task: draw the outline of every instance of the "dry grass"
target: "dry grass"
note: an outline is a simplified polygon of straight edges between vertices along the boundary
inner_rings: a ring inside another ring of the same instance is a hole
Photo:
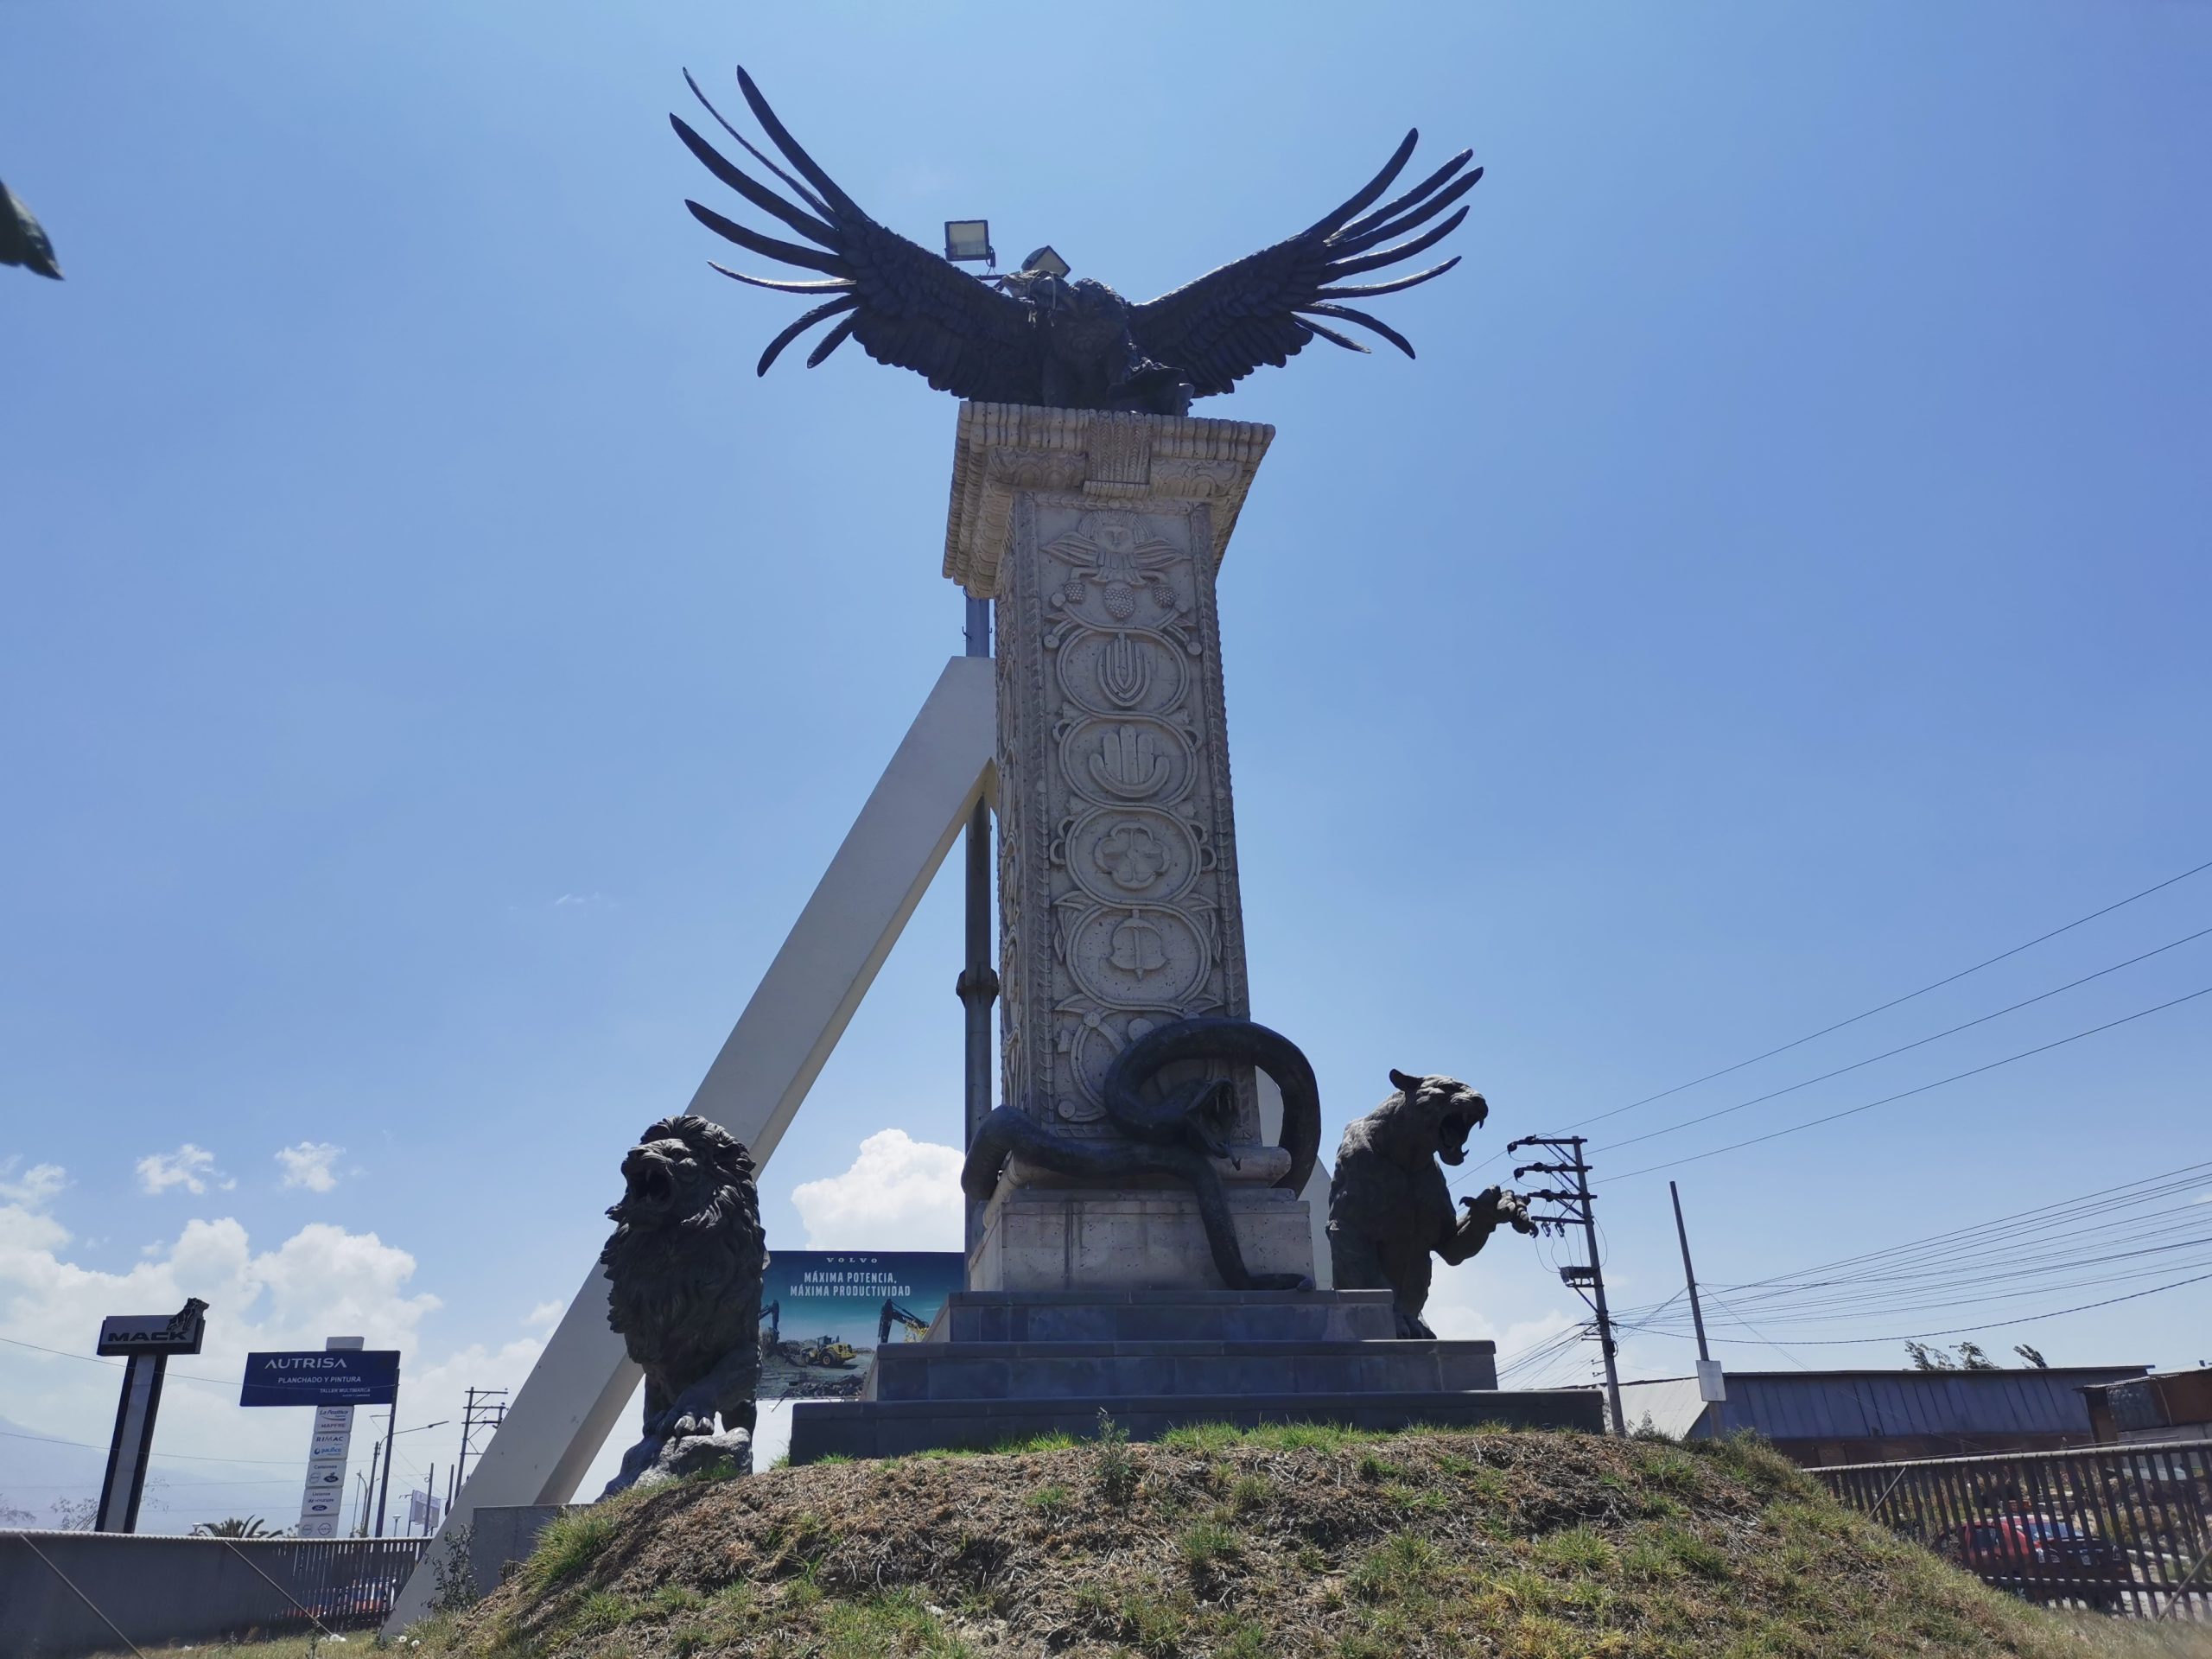
[[[531,1563],[480,1608],[411,1630],[407,1659],[696,1659],[710,1655],[876,1659],[878,1656],[1142,1656],[1144,1659],[1397,1659],[1462,1653],[1512,1659],[1756,1659],[1761,1656],[2021,1656],[2024,1659],[2212,1659],[2212,1632],[2048,1616],[2008,1599],[1840,1509],[1788,1464],[1753,1445],[1688,1447],[1554,1433],[1415,1432],[1384,1439],[1325,1428],[1191,1432],[1157,1446],[1107,1446],[811,1467],[620,1498],[563,1526]]]
[[[2103,1659],[2212,1659],[2212,1626],[2171,1623],[2158,1624],[2135,1618],[2110,1618],[2091,1614],[2065,1615],[2061,1623],[2078,1634],[2084,1645],[2079,1651]]]
[[[1419,1433],[1384,1438],[1310,1428],[1189,1431],[1153,1447],[1105,1445],[777,1471],[750,1481],[690,1485],[610,1506],[563,1527],[513,1585],[463,1618],[427,1630],[424,1650],[468,1659],[690,1659],[697,1655],[1058,1654],[1382,1658],[1465,1652],[1542,1659],[1923,1654],[2088,1659],[2113,1626],[2074,1626],[2018,1605],[1842,1511],[1779,1458],[1749,1445],[1692,1448],[1555,1434]]]

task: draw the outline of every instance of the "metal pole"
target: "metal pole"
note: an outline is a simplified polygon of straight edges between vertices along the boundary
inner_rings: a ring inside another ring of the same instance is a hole
[[[384,1447],[384,1461],[381,1484],[378,1498],[376,1519],[372,1535],[378,1538],[384,1536],[387,1503],[393,1458],[393,1441],[396,1432],[397,1402],[397,1386],[395,1382],[387,1424],[387,1434]]]
[[[1574,1136],[1575,1175],[1592,1267],[1592,1299],[1598,1326],[1609,1404],[1616,1434],[1626,1434],[1617,1367],[1615,1347],[1602,1275],[1592,1198],[1587,1185],[1587,1167],[1583,1158],[1583,1140]]]
[[[476,1398],[478,1391],[473,1385],[467,1389],[463,1418],[463,1433],[461,1438],[461,1446],[454,1467],[454,1490],[458,1491],[458,1484],[470,1450],[470,1440],[475,1423]]]
[[[1700,1361],[1709,1362],[1711,1357],[1686,1232],[1677,1185],[1670,1179],[1669,1186],[1682,1260],[1690,1307],[1692,1313]]]
[[[992,1009],[1001,988],[993,966],[992,868],[992,830],[989,807],[980,799],[974,809],[965,831],[965,964],[957,981],[956,992],[964,1008],[964,1144],[970,1144],[994,1105]],[[970,597],[966,601],[965,655],[985,658],[991,656],[991,601]],[[966,1203],[965,1246],[972,1252],[981,1237],[984,1204],[972,1199]]]
[[[94,1522],[95,1530],[130,1533],[136,1531],[166,1364],[166,1354],[132,1354],[127,1361],[105,1473]]]

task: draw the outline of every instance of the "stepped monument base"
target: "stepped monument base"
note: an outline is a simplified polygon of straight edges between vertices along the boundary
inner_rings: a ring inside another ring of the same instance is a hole
[[[1389,1292],[1155,1291],[955,1292],[924,1339],[880,1349],[866,1398],[855,1402],[804,1402],[791,1407],[791,1462],[798,1465],[833,1456],[880,1459],[934,1449],[983,1449],[1050,1433],[1095,1435],[1102,1409],[1134,1439],[1154,1440],[1173,1427],[1202,1423],[1330,1422],[1370,1430],[1485,1425],[1602,1432],[1602,1406],[1595,1390],[1498,1391],[1493,1344],[1486,1341],[1396,1340]]]

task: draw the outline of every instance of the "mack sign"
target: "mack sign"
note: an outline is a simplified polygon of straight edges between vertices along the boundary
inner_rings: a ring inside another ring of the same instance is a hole
[[[391,1404],[396,1400],[400,1351],[356,1350],[248,1354],[240,1402],[241,1407]]]

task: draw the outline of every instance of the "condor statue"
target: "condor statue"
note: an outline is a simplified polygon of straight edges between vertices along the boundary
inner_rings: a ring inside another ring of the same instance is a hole
[[[739,168],[677,116],[670,117],[677,136],[723,184],[805,239],[804,245],[763,234],[694,200],[685,205],[707,228],[753,253],[821,275],[818,280],[759,276],[714,265],[734,280],[818,300],[769,342],[757,368],[764,375],[780,353],[814,324],[838,318],[806,359],[815,367],[850,337],[877,361],[922,373],[932,387],[969,400],[1066,408],[1184,415],[1192,398],[1224,393],[1262,364],[1281,366],[1315,336],[1363,353],[1370,348],[1331,324],[1369,329],[1412,357],[1413,346],[1388,323],[1342,301],[1370,298],[1423,283],[1452,268],[1458,258],[1370,284],[1347,280],[1414,257],[1447,236],[1465,217],[1467,207],[1412,235],[1456,202],[1483,176],[1463,150],[1404,194],[1375,207],[1411,158],[1419,134],[1410,131],[1382,170],[1355,194],[1298,234],[1144,303],[1130,303],[1103,283],[1034,268],[991,280],[975,276],[872,219],[794,140],[741,67],[736,75],[745,101],[789,171],[722,118],[686,71],[693,92],[732,138],[798,198],[799,206]]]

